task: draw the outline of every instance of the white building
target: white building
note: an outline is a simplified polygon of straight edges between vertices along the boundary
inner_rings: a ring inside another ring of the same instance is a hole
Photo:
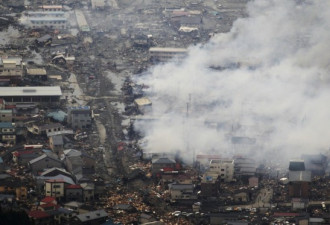
[[[65,13],[62,11],[34,11],[33,12],[29,12],[27,13],[26,24],[31,28],[35,28],[33,29],[41,28],[60,29],[66,29],[67,27],[67,18],[65,17]]]
[[[229,182],[233,181],[234,175],[234,162],[233,160],[229,160],[221,159],[219,160],[211,160],[209,170],[210,173],[212,173],[216,174],[220,176],[221,181],[228,182]]]

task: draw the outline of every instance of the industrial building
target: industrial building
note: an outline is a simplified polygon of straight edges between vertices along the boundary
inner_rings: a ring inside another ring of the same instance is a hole
[[[59,103],[62,92],[60,87],[58,86],[36,86],[34,87],[0,87],[0,98],[4,99],[5,100],[7,104],[16,103]]]
[[[66,29],[67,27],[67,18],[65,17],[65,13],[61,11],[36,11],[32,12],[28,12],[27,23],[28,26],[35,29],[38,28],[42,28],[61,29]]]

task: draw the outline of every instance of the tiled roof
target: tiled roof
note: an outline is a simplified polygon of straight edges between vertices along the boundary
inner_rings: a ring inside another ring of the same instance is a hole
[[[46,197],[41,200],[41,202],[48,203],[52,202],[57,199],[54,197],[48,196]]]
[[[33,210],[35,211],[30,211],[28,214],[28,216],[33,218],[38,219],[50,217],[51,216],[47,213],[43,211],[37,210]]]
[[[72,184],[74,185],[69,185],[65,188],[68,189],[81,189],[83,188],[79,185],[78,185]]]

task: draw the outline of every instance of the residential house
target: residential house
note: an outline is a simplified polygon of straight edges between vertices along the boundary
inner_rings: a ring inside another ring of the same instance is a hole
[[[50,147],[53,151],[54,153],[58,154],[62,154],[63,150],[63,146],[64,144],[62,135],[53,135],[55,136],[50,136],[49,139],[49,143]]]
[[[29,162],[29,165],[33,174],[35,175],[45,170],[46,169],[56,167],[61,168],[62,166],[62,162],[55,156],[57,155],[49,154],[44,154],[34,159]]]
[[[32,150],[16,151],[12,152],[13,158],[12,158],[14,162],[20,165],[24,165],[24,166],[28,165],[29,162],[34,159],[40,156],[41,155],[41,151],[38,149],[34,149]]]
[[[74,184],[76,184],[70,176],[63,175],[59,174],[61,175],[51,176],[37,176],[35,177],[36,181],[36,191],[41,194],[42,193],[44,192],[45,188],[45,184],[47,180],[63,180],[67,185]]]
[[[197,195],[194,193],[195,185],[193,184],[170,184],[169,187],[170,195],[172,203],[173,202],[184,200],[195,200],[197,199]]]
[[[69,177],[73,179],[74,177],[71,173],[67,172],[64,168],[58,168],[55,167],[48,169],[41,173],[40,176],[49,177],[60,175],[63,175]]]
[[[78,107],[69,107],[68,110],[68,115],[67,120],[68,124],[70,124],[72,128],[77,129],[87,129],[91,127],[92,123],[92,117],[91,110],[89,106],[80,106]]]
[[[33,210],[28,212],[28,216],[32,224],[37,225],[50,225],[54,224],[54,219],[53,215],[50,214],[44,211],[40,210]]]
[[[107,220],[108,216],[107,212],[103,209],[99,210],[93,211],[87,213],[81,214],[78,215],[74,217],[74,219],[72,223],[72,225],[86,225],[99,224],[103,223]]]
[[[13,120],[13,114],[12,109],[3,109],[1,110],[0,111],[0,122],[12,122]]]
[[[167,156],[157,156],[157,155],[152,157],[152,165],[151,170],[154,175],[161,172],[160,171],[163,169],[166,168],[176,169],[176,162],[173,157]]]
[[[94,199],[94,193],[95,185],[91,183],[82,183],[80,184],[83,189],[83,200],[84,202],[93,201]]]
[[[27,198],[27,185],[19,179],[17,179],[10,177],[7,176],[2,179],[0,179],[0,193],[3,194],[15,194],[16,199],[21,200],[26,200]]]
[[[65,197],[66,201],[75,201],[82,202],[83,200],[83,188],[78,184],[76,185],[69,185],[65,187]]]
[[[28,127],[28,129],[31,133],[39,135],[48,135],[46,134],[54,132],[58,131],[62,131],[64,128],[62,124],[58,123],[51,123],[49,124],[33,124],[33,125]]]
[[[66,183],[65,180],[61,179],[53,179],[51,180],[46,180],[45,183],[45,196],[51,196],[56,198],[57,199],[64,199],[65,195],[65,187]]]
[[[10,122],[0,122],[0,138],[1,142],[2,142],[10,144],[16,144],[16,131],[15,124]]]
[[[75,175],[91,175],[95,173],[95,159],[87,154],[86,152],[73,149],[67,149],[69,150],[64,150],[64,160],[68,171]]]
[[[201,183],[201,196],[206,197],[215,197],[219,196],[220,190],[220,179],[219,175],[214,173],[206,172],[203,176]]]

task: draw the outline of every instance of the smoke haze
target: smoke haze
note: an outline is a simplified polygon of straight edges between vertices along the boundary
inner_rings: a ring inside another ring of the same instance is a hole
[[[154,152],[178,152],[188,160],[192,160],[193,154],[218,154],[227,157],[238,154],[263,157],[298,157],[303,153],[317,153],[329,149],[330,131],[329,127],[330,109],[327,104],[330,99],[329,77],[330,47],[330,1],[322,1],[254,0],[247,5],[248,18],[237,19],[230,32],[216,35],[207,44],[190,47],[188,57],[182,63],[170,63],[155,66],[145,74],[137,78],[139,83],[144,83],[150,87],[146,93],[153,103],[153,113],[147,116],[155,116],[157,120],[136,122],[135,128],[143,133],[146,142],[145,151]]]

